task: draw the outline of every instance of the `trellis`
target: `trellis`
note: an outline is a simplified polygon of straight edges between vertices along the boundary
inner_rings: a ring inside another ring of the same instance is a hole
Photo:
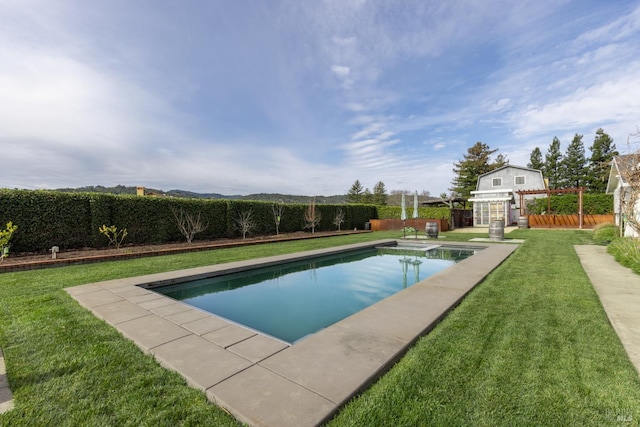
[[[515,191],[519,195],[520,207],[520,215],[525,217],[525,206],[524,201],[525,195],[537,195],[546,194],[547,196],[548,207],[547,212],[551,212],[551,195],[568,194],[578,194],[578,220],[579,228],[582,229],[584,224],[583,203],[583,194],[586,189],[582,187],[578,188],[560,189],[529,190]]]

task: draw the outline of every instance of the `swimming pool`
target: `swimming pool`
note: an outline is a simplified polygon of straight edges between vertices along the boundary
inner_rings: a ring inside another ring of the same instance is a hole
[[[380,247],[356,250],[219,276],[190,281],[153,289],[157,292],[286,342],[292,343],[335,323],[474,254],[476,250],[467,248],[446,248],[435,246],[427,247],[419,246]]]
[[[73,298],[166,367],[180,373],[190,385],[204,391],[210,401],[225,408],[237,418],[249,424],[253,420],[264,420],[263,425],[322,425],[348,400],[389,369],[418,338],[428,333],[475,287],[518,248],[517,244],[442,242],[443,246],[455,246],[481,250],[474,255],[438,273],[291,345],[170,298],[154,291],[154,286],[164,286],[299,260],[381,245],[407,245],[406,241],[388,239],[288,254],[273,255],[265,251],[264,257],[218,264],[216,251],[210,252],[212,265],[86,284],[65,289]],[[424,242],[423,247],[432,246],[435,242]]]

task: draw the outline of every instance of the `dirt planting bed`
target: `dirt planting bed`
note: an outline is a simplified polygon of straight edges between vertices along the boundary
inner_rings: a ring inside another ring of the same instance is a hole
[[[265,236],[243,239],[220,239],[209,241],[196,241],[190,244],[185,242],[153,245],[124,245],[117,249],[112,247],[104,249],[85,248],[85,249],[61,250],[56,255],[56,259],[53,259],[51,253],[14,253],[0,262],[0,272],[17,271],[77,264],[82,264],[122,259],[127,259],[208,250],[231,247],[266,243],[324,237],[348,234],[368,232],[369,231],[344,231],[340,232],[318,232],[314,233],[304,232],[282,234],[275,236]]]

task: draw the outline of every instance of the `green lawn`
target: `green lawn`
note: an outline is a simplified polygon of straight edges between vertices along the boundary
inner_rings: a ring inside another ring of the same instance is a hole
[[[462,302],[431,334],[419,341],[393,369],[339,412],[331,425],[615,425],[617,416],[633,415],[632,425],[640,420],[640,381],[604,313],[571,245],[590,241],[590,232],[516,230],[506,237],[527,238],[526,243]],[[0,416],[0,425],[236,425],[236,420],[208,402],[202,392],[189,388],[181,377],[160,367],[154,360],[81,307],[64,292],[65,287],[97,281],[278,254],[382,238],[397,237],[397,233],[374,233],[262,245],[177,255],[7,274],[0,275],[0,346],[3,350],[17,409]],[[465,240],[479,235],[447,234],[446,240]]]
[[[640,380],[610,324],[572,246],[589,240],[589,232],[516,230],[506,237],[525,237],[527,242],[465,299],[432,333],[420,340],[394,368],[369,389],[346,406],[330,425],[407,425],[555,426],[560,425],[614,425],[619,418],[632,416],[631,425],[637,425],[640,419]]]

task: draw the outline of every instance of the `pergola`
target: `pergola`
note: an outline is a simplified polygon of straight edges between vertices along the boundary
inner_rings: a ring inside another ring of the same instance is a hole
[[[548,207],[547,212],[550,212],[551,209],[550,204],[550,196],[553,194],[566,194],[568,193],[573,194],[578,193],[578,201],[579,205],[578,210],[579,224],[579,228],[582,229],[584,224],[583,215],[583,194],[586,189],[581,187],[580,188],[558,189],[530,190],[516,191],[520,198],[520,215],[523,216],[525,215],[524,208],[524,195],[536,195],[545,194],[547,195]]]

